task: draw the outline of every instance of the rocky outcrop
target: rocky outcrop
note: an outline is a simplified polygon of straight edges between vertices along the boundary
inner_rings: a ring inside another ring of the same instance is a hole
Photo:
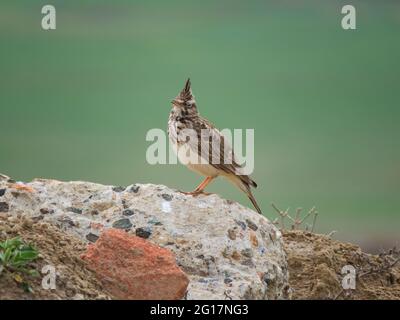
[[[164,186],[148,184],[137,184],[126,187],[108,186],[86,182],[64,182],[53,180],[37,179],[29,183],[17,183],[5,177],[0,178],[0,210],[15,215],[27,215],[36,221],[42,220],[57,226],[69,234],[89,243],[96,242],[103,230],[114,228],[122,230],[173,252],[180,267],[189,277],[189,283],[185,297],[189,299],[277,299],[286,297],[288,289],[288,274],[285,253],[283,249],[281,233],[264,217],[234,202],[223,199],[216,195],[187,196]]]

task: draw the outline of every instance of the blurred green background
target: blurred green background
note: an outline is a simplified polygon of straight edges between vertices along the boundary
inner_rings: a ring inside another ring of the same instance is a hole
[[[221,128],[255,128],[255,171],[253,175],[260,187],[254,193],[267,217],[272,219],[276,216],[270,206],[271,201],[282,208],[317,207],[320,213],[316,231],[323,233],[337,229],[336,238],[376,247],[399,243],[400,217],[400,1],[351,1],[357,11],[357,30],[342,30],[341,25],[343,1],[31,1],[1,1],[0,11],[0,172],[25,181],[38,177],[66,180],[88,180],[106,184],[125,185],[137,182],[163,184],[185,190],[192,190],[202,179],[180,165],[148,165],[144,156],[150,143],[145,141],[146,132],[152,128],[166,128],[171,99],[179,92],[187,76],[191,77],[200,112]],[[221,178],[208,189],[252,207],[246,197]],[[57,9],[57,30],[44,32],[41,27],[41,6],[52,3]]]

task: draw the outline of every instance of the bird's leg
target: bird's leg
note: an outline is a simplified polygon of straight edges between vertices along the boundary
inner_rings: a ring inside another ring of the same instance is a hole
[[[194,191],[194,195],[203,194],[210,195],[210,193],[208,193],[204,192],[204,190],[207,186],[207,185],[213,181],[214,177],[207,177]]]
[[[191,195],[195,196],[201,194],[210,194],[203,191],[206,187],[214,178],[215,177],[206,177],[205,180],[203,180],[195,190],[191,192],[181,192],[187,195]]]

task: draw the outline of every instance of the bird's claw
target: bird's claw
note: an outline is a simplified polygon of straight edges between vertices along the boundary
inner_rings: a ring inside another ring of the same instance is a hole
[[[186,195],[190,195],[194,197],[196,197],[200,195],[210,195],[213,193],[210,193],[202,191],[190,191],[192,192],[178,191],[181,193]]]

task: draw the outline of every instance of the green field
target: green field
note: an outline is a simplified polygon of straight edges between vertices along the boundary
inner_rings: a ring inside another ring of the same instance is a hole
[[[361,241],[388,238],[400,241],[400,1],[356,1],[357,30],[344,31],[340,26],[342,1],[114,1],[52,1],[57,11],[57,30],[44,32],[40,27],[42,1],[3,1],[0,5],[0,172],[21,180],[43,177],[67,180],[89,180],[106,184],[159,183],[186,190],[194,188],[202,179],[180,165],[147,165],[145,155],[149,143],[145,141],[146,132],[152,128],[166,128],[171,99],[178,93],[187,77],[191,77],[200,112],[221,128],[255,128],[255,171],[253,176],[259,186],[255,195],[268,218],[276,217],[270,206],[271,201],[283,208],[316,206],[320,213],[318,231],[338,230],[337,238]],[[251,206],[246,197],[222,179],[211,186],[209,190]]]

